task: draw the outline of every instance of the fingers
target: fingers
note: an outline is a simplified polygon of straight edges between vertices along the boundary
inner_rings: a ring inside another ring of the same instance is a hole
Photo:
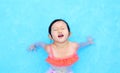
[[[93,39],[90,37],[88,37],[88,40],[89,44],[93,44]]]
[[[28,49],[28,51],[31,51],[35,50],[35,46],[33,45],[31,45]]]

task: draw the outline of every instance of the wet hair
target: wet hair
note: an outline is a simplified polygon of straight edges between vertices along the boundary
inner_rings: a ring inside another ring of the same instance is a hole
[[[66,25],[68,29],[68,30],[70,34],[70,28],[68,24],[65,20],[61,19],[56,19],[52,21],[49,27],[48,31],[51,36],[51,28],[54,23],[59,21],[63,21]]]

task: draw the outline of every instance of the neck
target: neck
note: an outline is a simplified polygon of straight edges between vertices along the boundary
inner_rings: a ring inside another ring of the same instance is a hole
[[[52,43],[55,45],[55,47],[64,48],[68,46],[69,42],[68,40],[66,41],[61,43],[57,42]]]

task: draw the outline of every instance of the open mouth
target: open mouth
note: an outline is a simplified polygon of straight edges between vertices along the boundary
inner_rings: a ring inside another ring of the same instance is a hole
[[[59,34],[58,37],[59,38],[61,38],[65,36],[63,34]]]

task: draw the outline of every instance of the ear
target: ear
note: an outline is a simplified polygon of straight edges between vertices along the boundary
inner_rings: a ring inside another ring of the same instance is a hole
[[[48,37],[52,40],[53,40],[51,35],[49,33]]]
[[[71,34],[73,33],[69,32],[69,36],[71,36]]]

